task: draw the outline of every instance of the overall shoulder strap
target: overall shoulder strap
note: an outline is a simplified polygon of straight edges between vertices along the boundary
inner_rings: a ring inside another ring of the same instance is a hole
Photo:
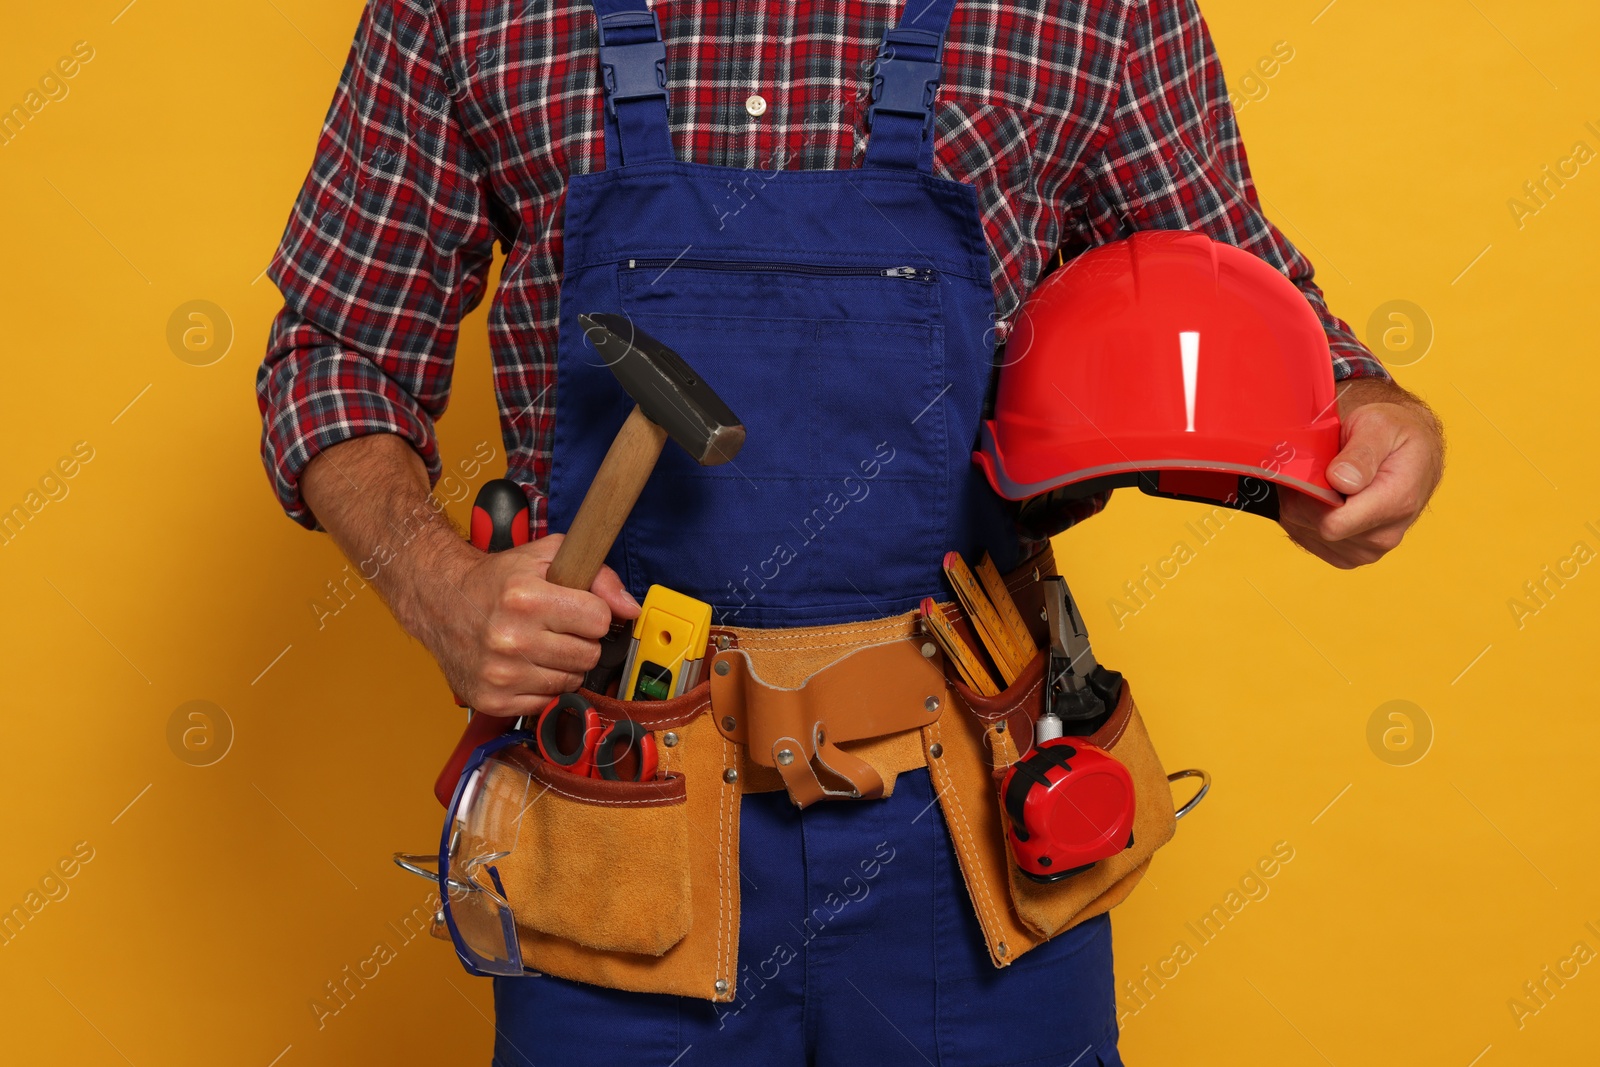
[[[604,96],[605,139],[608,169],[630,164],[674,160],[668,121],[668,98],[666,76],[666,52],[657,18],[644,0],[591,0],[598,21],[600,70]]]
[[[934,123],[934,99],[940,81],[943,39],[957,0],[905,0],[899,25],[886,31],[874,65],[869,118],[870,134],[864,164],[869,167],[931,170]]]

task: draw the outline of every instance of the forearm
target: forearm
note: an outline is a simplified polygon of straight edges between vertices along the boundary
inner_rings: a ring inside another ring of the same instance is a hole
[[[461,576],[473,561],[476,554],[433,498],[424,462],[407,440],[393,433],[363,435],[332,446],[315,456],[302,474],[301,488],[304,501],[362,577],[376,588],[403,628],[430,648],[435,647],[434,614],[426,609],[459,595]]]

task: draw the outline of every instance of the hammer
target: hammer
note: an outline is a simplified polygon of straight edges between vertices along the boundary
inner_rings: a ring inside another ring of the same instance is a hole
[[[643,332],[622,315],[592,314],[578,316],[587,338],[636,404],[608,450],[547,573],[546,580],[559,586],[588,590],[650,476],[669,437],[678,442],[701,466],[715,466],[733,459],[743,445],[747,431],[731,410],[675,351]]]
[[[579,315],[585,335],[635,404],[603,459],[546,574],[546,582],[568,588],[589,589],[639,497],[669,437],[679,443],[700,465],[715,466],[733,459],[744,443],[746,430],[729,408],[675,351],[637,328],[624,316],[609,314]],[[518,484],[502,479],[488,483],[480,490],[473,517],[473,542],[492,552],[527,541],[527,500]],[[448,806],[472,750],[503,733],[514,720],[474,714],[435,784],[436,797]]]

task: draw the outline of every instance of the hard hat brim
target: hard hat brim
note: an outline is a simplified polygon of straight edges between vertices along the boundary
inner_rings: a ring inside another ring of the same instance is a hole
[[[1120,454],[1115,459],[1030,481],[1022,481],[1009,472],[1002,452],[994,435],[992,422],[986,421],[982,427],[980,447],[973,455],[996,493],[1007,500],[1022,501],[1075,484],[1098,481],[1114,475],[1154,472],[1201,472],[1256,478],[1303,493],[1330,506],[1340,506],[1345,498],[1326,484],[1324,472],[1290,462],[1274,468],[1255,462],[1239,462],[1214,458],[1199,459],[1179,454],[1162,455],[1177,449],[1147,448],[1129,456],[1127,448],[1106,444]],[[1337,449],[1338,425],[1332,424],[1334,453]],[[1308,454],[1314,457],[1324,450],[1309,449]],[[1218,454],[1214,440],[1207,451]],[[1259,455],[1263,451],[1256,446],[1252,451]],[[1219,497],[1218,503],[1231,503]]]

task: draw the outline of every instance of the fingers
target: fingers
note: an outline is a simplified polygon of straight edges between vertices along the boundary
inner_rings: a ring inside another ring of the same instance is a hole
[[[1325,516],[1336,508],[1305,493],[1280,486],[1278,491],[1279,505],[1279,522],[1287,528],[1292,527],[1316,530]]]
[[[594,667],[599,661],[601,649],[599,642],[552,631],[537,631],[518,649],[510,654],[550,671],[571,673],[580,677]]]
[[[1346,560],[1346,552],[1328,544],[1313,536],[1308,536],[1302,531],[1285,528],[1294,543],[1319,559],[1341,569],[1351,569],[1355,564]]]
[[[557,695],[577,689],[583,682],[585,673],[599,661],[599,644],[572,636],[542,631],[524,634],[492,629],[486,639],[488,651],[469,687],[469,701],[475,710],[498,716],[513,716],[536,713]]]
[[[1352,561],[1350,546],[1328,542],[1319,532],[1323,514],[1336,509],[1298,493],[1287,492],[1281,494],[1279,522],[1293,542],[1321,560],[1341,569],[1349,569],[1360,564]]]
[[[522,554],[521,560],[528,568],[526,576],[538,579],[537,584],[521,587],[519,600],[524,610],[536,611],[542,606],[547,609],[544,617],[551,629],[598,640],[609,631],[612,616],[625,619],[637,618],[640,608],[638,602],[629,594],[614,571],[608,567],[602,567],[589,591],[569,590],[543,581],[564,539],[564,534],[552,534],[514,550]]]
[[[568,589],[548,583],[542,578],[543,566],[525,567],[502,578],[489,615],[492,628],[520,633],[524,625],[593,640],[603,637],[610,629],[611,610],[604,600],[587,591]]]
[[[1329,464],[1326,473],[1331,486],[1348,496],[1363,491],[1375,478],[1383,462],[1395,448],[1401,431],[1400,423],[1383,409],[1386,405],[1358,408],[1343,425],[1344,441],[1341,450]]]
[[[1325,542],[1312,531],[1288,529],[1289,536],[1295,543],[1318,558],[1340,569],[1352,569],[1375,562],[1390,550],[1376,541],[1366,537],[1336,542]],[[1400,534],[1405,530],[1402,526],[1393,539],[1394,544],[1398,543]]]
[[[581,676],[567,677],[558,672],[549,672],[538,680],[530,679],[525,689],[484,685],[471,697],[469,703],[475,711],[498,717],[509,718],[534,715],[541,711],[559,694],[576,690],[581,682]]]
[[[494,685],[527,688],[529,680],[519,677],[490,678],[488,672],[501,664],[511,672],[537,669],[582,674],[598,663],[600,647],[598,641],[546,630],[534,623],[491,623],[485,637],[485,679]]]
[[[1337,542],[1372,534],[1397,522],[1408,523],[1416,517],[1419,509],[1410,490],[1410,480],[1401,472],[1385,469],[1364,490],[1348,497],[1343,505],[1328,510],[1317,523],[1317,533],[1324,541]]]
[[[1335,508],[1298,493],[1280,494],[1280,522],[1296,543],[1334,566],[1347,569],[1374,562],[1399,545],[1407,529],[1419,515],[1427,494],[1425,483],[1429,483],[1428,454],[1405,431],[1402,422],[1376,407],[1358,409],[1346,423],[1346,443],[1328,468],[1329,483],[1347,494],[1345,502]]]
[[[1392,496],[1386,485],[1388,474],[1380,474],[1379,479],[1360,494],[1335,507],[1296,492],[1280,493],[1280,523],[1293,541],[1320,559],[1340,569],[1350,569],[1374,562],[1397,545],[1414,516],[1407,513],[1398,519],[1373,518],[1375,514],[1390,511],[1392,505],[1381,498]]]
[[[477,615],[475,650],[467,649],[462,657],[467,676],[466,695],[476,709],[492,715],[511,716],[536,713],[555,695],[579,688],[586,672],[599,662],[600,640],[610,630],[611,610],[601,598],[587,591],[568,589],[547,583],[542,576],[555,549],[543,540],[490,558],[484,564],[494,570],[485,609]]]
[[[1402,477],[1384,469],[1370,486],[1338,507],[1332,507],[1299,494],[1285,494],[1280,509],[1280,523],[1293,540],[1319,558],[1342,569],[1349,569],[1374,562],[1398,546],[1419,510]]]
[[[535,617],[546,628],[555,633],[568,634],[594,641],[604,637],[610,630],[612,609],[604,600],[589,591],[571,590],[541,582],[542,594]]]
[[[556,695],[577,689],[601,657],[601,640],[610,630],[614,612],[627,619],[637,616],[639,608],[626,593],[614,572],[605,569],[595,582],[595,591],[564,588],[547,582],[544,577],[563,540],[558,534],[480,558],[463,574],[444,622],[429,634],[430,646],[454,689],[477,710],[495,716],[517,716],[538,712]]]
[[[522,712],[492,709],[515,709],[530,701],[548,701],[552,696],[578,688],[586,672],[599,661],[599,643],[570,635],[551,632],[533,624],[492,626],[485,636],[486,654],[478,669],[476,699],[492,707],[479,709],[501,714]]]
[[[624,587],[618,575],[609,567],[603,567],[589,590],[607,604],[613,616],[622,619],[633,619],[638,617],[641,611],[641,605]]]
[[[1420,514],[1437,479],[1436,458],[1424,437],[1396,434],[1393,450],[1380,461],[1379,470],[1366,488],[1346,500],[1345,504],[1324,516],[1320,526],[1321,536],[1331,541],[1367,536],[1386,551],[1398,544],[1401,534]]]

